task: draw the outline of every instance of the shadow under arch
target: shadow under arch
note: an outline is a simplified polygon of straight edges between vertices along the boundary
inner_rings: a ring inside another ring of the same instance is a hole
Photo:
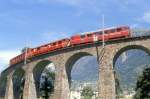
[[[85,52],[81,52],[77,53],[71,56],[68,60],[65,65],[66,69],[66,73],[68,78],[69,87],[70,89],[71,83],[71,71],[73,66],[77,60],[85,56],[94,56],[92,54]]]
[[[3,99],[5,97],[7,84],[7,76],[8,74],[4,72],[2,72],[0,76],[0,99],[2,98]]]
[[[24,75],[25,77],[25,71],[21,68],[20,68],[16,69],[16,70],[13,74],[12,76],[13,88],[14,99],[23,99],[23,92],[25,80]]]
[[[121,54],[126,51],[134,49],[138,49],[143,51],[150,55],[150,49],[147,48],[141,45],[129,45],[127,46],[126,46],[120,49],[115,55],[113,59],[113,68],[115,65],[116,61]]]
[[[47,66],[51,63],[54,63],[52,61],[46,60],[41,60],[43,61],[38,62],[34,68],[33,71],[33,75],[35,83],[36,89],[36,93],[38,98],[40,98],[40,79],[43,72],[46,67]]]

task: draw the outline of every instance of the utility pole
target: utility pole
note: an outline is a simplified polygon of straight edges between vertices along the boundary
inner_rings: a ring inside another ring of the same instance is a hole
[[[104,27],[105,29],[104,24],[105,24],[104,19],[104,13],[102,16],[102,30],[101,28],[102,32],[102,49],[100,53],[99,53],[99,51],[97,45],[96,46],[97,58],[98,64],[100,64],[101,59],[100,61],[101,57],[100,59],[99,55],[100,54],[103,56],[102,54],[103,54],[105,46],[105,35],[104,37],[105,34]]]
[[[104,23],[104,13],[102,16],[102,49],[100,53],[99,55],[99,53],[98,46],[97,48],[96,52],[97,50],[97,59],[99,66],[101,64],[100,61],[101,61],[103,56],[105,52],[104,53],[105,48],[104,50],[105,46],[105,42],[104,33],[105,35],[104,31],[105,33],[104,28],[105,28],[104,25],[105,21]],[[101,65],[99,68],[99,74],[101,71]],[[99,95],[101,94],[98,94],[99,99],[101,97]],[[101,90],[99,88],[98,86],[98,90]],[[101,57],[98,56],[101,55]],[[107,98],[106,96],[105,98]]]
[[[105,24],[104,13],[102,16],[102,45],[104,49],[105,45],[105,40],[104,33],[105,35],[104,27],[105,29]]]
[[[25,50],[25,54],[24,65],[28,64],[27,63],[27,56],[28,48],[26,46]]]

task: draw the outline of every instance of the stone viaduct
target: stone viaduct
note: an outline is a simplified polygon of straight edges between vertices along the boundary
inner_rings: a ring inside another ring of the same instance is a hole
[[[14,86],[19,86],[22,77],[24,77],[25,81],[23,89],[23,99],[38,99],[39,97],[39,85],[40,76],[46,65],[51,62],[54,63],[56,70],[56,77],[55,82],[54,93],[52,97],[54,99],[69,99],[70,90],[69,87],[69,83],[71,79],[71,71],[72,67],[76,61],[80,58],[84,56],[95,56],[99,60],[99,80],[98,84],[99,98],[97,99],[115,99],[116,97],[115,79],[114,72],[114,67],[116,59],[125,51],[132,49],[138,49],[143,50],[150,55],[150,36],[147,36],[143,37],[139,37],[116,40],[105,42],[106,44],[105,48],[103,49],[101,45],[103,43],[99,42],[95,44],[82,45],[71,48],[68,48],[60,50],[33,58],[25,65],[22,63],[20,63],[16,65],[8,67],[7,69],[2,72],[0,80],[0,99],[21,99],[19,96],[19,92],[18,92],[19,87],[17,87],[18,89],[14,89]],[[18,73],[19,78],[19,80],[15,82],[13,80]]]

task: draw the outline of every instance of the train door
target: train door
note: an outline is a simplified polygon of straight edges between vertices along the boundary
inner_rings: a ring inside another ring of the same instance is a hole
[[[98,41],[101,41],[102,39],[102,31],[99,31],[95,33],[97,35]]]
[[[93,42],[97,42],[98,40],[98,35],[97,34],[93,34],[92,38],[93,36]]]
[[[62,44],[63,41],[58,41],[58,44],[57,49],[59,49],[63,47]]]

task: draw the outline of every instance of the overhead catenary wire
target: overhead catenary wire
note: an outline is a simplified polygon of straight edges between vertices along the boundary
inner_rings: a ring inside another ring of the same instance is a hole
[[[105,49],[105,35],[104,37],[105,33],[105,24],[104,26],[105,22],[104,19],[105,21],[104,17],[104,13],[102,16],[102,30],[101,28],[102,32],[102,49],[99,54],[98,46],[96,45],[97,59],[98,64],[100,64],[100,63],[105,52],[104,47]],[[101,58],[100,56],[101,54]]]

